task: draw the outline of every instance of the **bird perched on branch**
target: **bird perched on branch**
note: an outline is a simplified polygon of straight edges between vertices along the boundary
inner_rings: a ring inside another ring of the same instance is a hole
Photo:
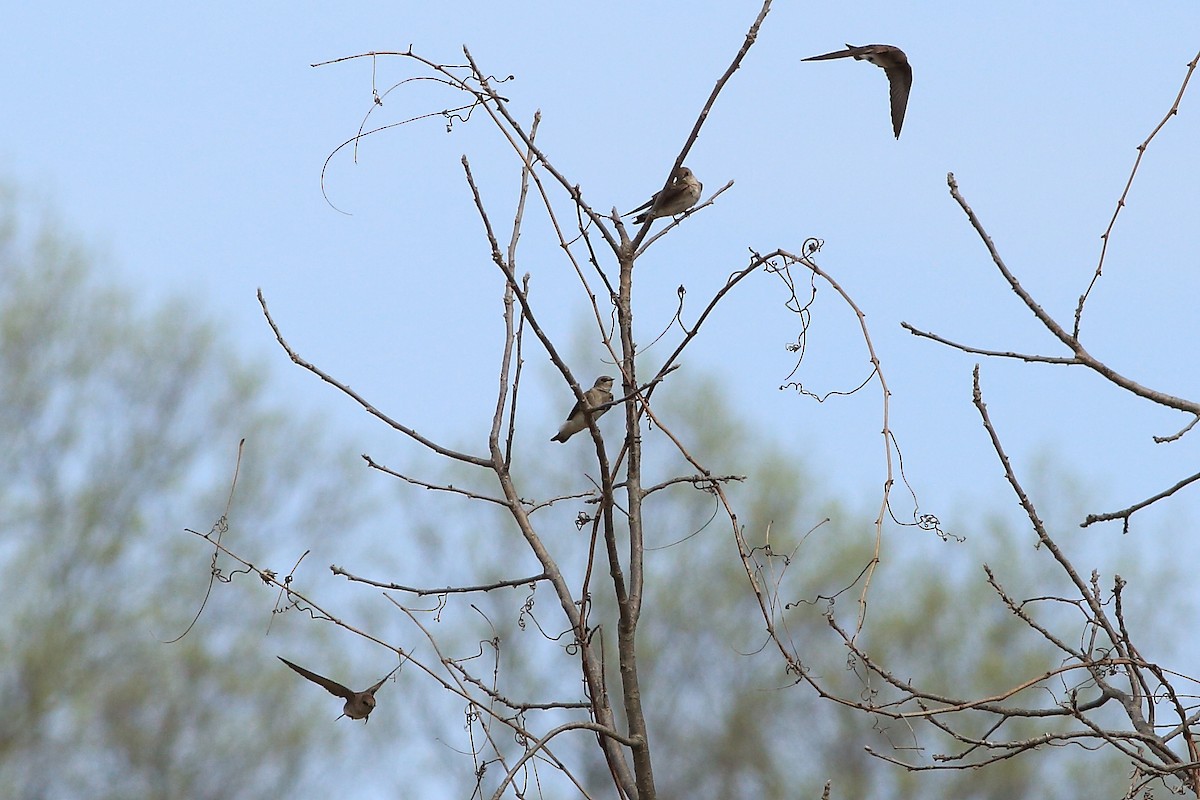
[[[307,679],[321,686],[331,693],[346,700],[343,709],[343,715],[353,720],[361,719],[366,720],[376,705],[375,694],[385,681],[389,678],[399,669],[400,664],[378,682],[369,688],[360,692],[355,692],[337,682],[312,672],[285,659],[277,657],[284,663],[293,670]]]
[[[584,412],[584,407],[578,400],[557,433],[551,440],[564,443],[574,434],[588,427]],[[592,388],[583,393],[589,408],[594,409],[613,400],[612,387],[615,380],[607,375],[597,378]],[[598,411],[592,411],[592,416],[597,419],[610,409],[605,408]]]
[[[804,61],[812,61],[851,57],[857,60],[865,60],[884,69],[890,85],[890,99],[891,117],[896,138],[899,138],[912,83],[912,70],[904,52],[893,45],[875,44],[860,46],[846,44],[847,49],[802,59]]]
[[[702,185],[689,168],[680,166],[673,174],[670,185],[663,191],[654,194],[647,202],[624,215],[628,216],[639,212],[643,212],[633,220],[638,224],[661,217],[672,216],[683,212],[695,205],[701,196]]]

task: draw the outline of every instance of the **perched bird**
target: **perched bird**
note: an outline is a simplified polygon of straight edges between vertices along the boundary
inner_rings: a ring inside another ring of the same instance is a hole
[[[375,694],[385,681],[389,678],[399,669],[400,664],[378,682],[369,688],[360,692],[355,692],[339,683],[312,672],[285,659],[277,657],[293,670],[307,679],[321,686],[334,695],[342,697],[346,700],[343,709],[344,715],[353,720],[361,719],[366,720],[376,705]]]
[[[670,185],[664,191],[656,193],[644,204],[624,215],[628,216],[641,211],[642,213],[634,219],[634,223],[638,224],[661,217],[675,215],[687,210],[697,203],[701,195],[702,184],[688,167],[680,167],[673,173]]]
[[[895,46],[880,44],[854,46],[847,44],[848,49],[801,59],[805,61],[812,61],[851,57],[857,60],[865,60],[884,69],[890,85],[890,95],[891,117],[896,138],[899,138],[912,83],[912,70],[904,52]]]
[[[583,404],[577,401],[557,433],[551,440],[564,443],[574,434],[587,428],[588,424],[585,418]],[[613,377],[605,376],[597,378],[592,388],[583,393],[589,408],[593,408],[612,401],[614,396],[611,391],[614,381]],[[598,418],[610,409],[605,408],[601,410],[592,412],[593,418]]]

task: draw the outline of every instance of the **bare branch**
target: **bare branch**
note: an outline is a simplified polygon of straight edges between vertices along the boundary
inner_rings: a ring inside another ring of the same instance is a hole
[[[502,580],[485,584],[462,586],[449,586],[437,588],[423,588],[409,586],[392,582],[383,582],[362,577],[355,575],[336,565],[331,565],[330,569],[333,574],[342,576],[353,582],[362,583],[388,590],[401,591],[419,596],[440,595],[467,593],[488,592],[502,588],[516,588],[533,585],[538,582],[548,580],[549,576],[545,573],[518,579]]]
[[[438,485],[400,473],[380,464],[367,454],[362,454],[361,458],[367,463],[368,467],[384,473],[419,487],[434,491],[445,492],[462,495],[469,498],[485,501],[507,507],[507,501],[450,485]]]
[[[700,112],[689,135],[671,168],[667,173],[667,178],[660,191],[666,191],[677,169],[683,165],[703,126],[718,96],[733,75],[740,67],[743,60],[756,41],[760,29],[770,9],[772,0],[764,0],[759,12],[746,34],[742,45],[723,75],[718,79],[709,97]],[[630,246],[632,252],[638,252],[641,244],[650,230],[651,224],[643,224]]]
[[[997,433],[989,417],[980,386],[978,364],[973,371],[973,401],[979,413],[985,429],[989,436],[994,450],[1005,472],[1005,477],[1025,512],[1041,544],[1047,548],[1075,585],[1080,594],[1087,602],[1097,622],[1102,624],[1109,639],[1115,643],[1119,641],[1119,637],[1107,619],[1097,597],[1090,592],[1087,584],[1079,575],[1062,550],[1049,535],[1033,504],[1018,481],[1010,461],[1001,444]]]
[[[1174,101],[1167,113],[1146,138],[1137,148],[1138,153],[1126,184],[1105,232],[1101,235],[1102,246],[1098,262],[1092,278],[1087,288],[1080,297],[1075,311],[1072,338],[1079,339],[1082,315],[1087,298],[1101,276],[1108,245],[1119,214],[1124,207],[1142,159],[1149,145],[1171,118],[1177,115],[1180,104],[1189,82],[1200,61],[1200,51],[1187,65],[1188,69]]]
[[[725,482],[741,482],[747,480],[745,475],[725,475],[721,476],[699,475],[691,476],[681,476],[664,481],[644,489],[642,493],[644,497],[671,486],[686,483],[692,484],[694,488],[710,492],[715,484]]]
[[[628,746],[636,746],[641,743],[638,739],[626,737],[615,731],[596,723],[579,721],[563,724],[553,729],[530,746],[522,757],[513,765],[492,796],[493,800],[499,800],[514,778],[516,773],[527,760],[542,750],[551,739],[562,733],[573,730],[589,730]]]
[[[1172,495],[1179,490],[1200,479],[1200,472],[1178,482],[1171,487],[1149,498],[1122,510],[1098,514],[1089,514],[1079,527],[1087,527],[1093,523],[1120,519],[1124,520],[1123,527],[1123,532],[1128,534],[1131,515],[1156,502]]]
[[[491,467],[491,461],[482,457],[458,452],[437,444],[388,416],[376,408],[364,398],[348,386],[338,381],[324,371],[302,358],[284,339],[278,326],[272,317],[267,306],[263,292],[259,288],[257,296],[264,314],[280,345],[294,363],[309,371],[351,398],[370,414],[396,430],[418,442],[434,452],[458,461],[484,467]]]
[[[513,317],[513,286],[506,282],[503,301],[504,307],[505,338],[500,370],[496,407],[491,431],[489,435],[489,445],[494,453],[499,449],[498,441],[508,395],[508,384],[510,369],[514,374],[512,385],[512,401],[509,407],[509,416],[504,453],[504,469],[508,469],[511,465],[513,439],[515,435],[517,401],[523,362],[521,355],[521,334],[524,330],[525,318],[523,313],[519,319],[518,329],[514,332]],[[517,248],[532,169],[527,159],[523,165],[519,192],[507,254],[507,263],[515,274]],[[527,273],[522,279],[521,292],[528,297],[530,277]],[[531,141],[535,138],[541,115],[536,115],[529,135]],[[515,365],[513,359],[514,347],[518,350]]]
[[[1062,365],[1079,365],[1083,363],[1077,358],[1071,357],[1060,357],[1030,354],[1008,351],[991,350],[975,347],[960,343],[930,332],[919,329],[906,322],[902,322],[901,326],[916,336],[929,339],[965,353],[993,357],[1014,359],[1032,363],[1044,363]]]
[[[1088,353],[1082,344],[1057,323],[1033,298],[1020,284],[1004,262],[982,224],[960,193],[953,173],[948,173],[947,180],[953,197],[967,215],[972,225],[987,248],[994,263],[1013,291],[1034,314],[1042,325],[1075,354],[1074,362],[1093,370],[1110,382],[1138,396],[1164,406],[1200,416],[1200,404],[1146,387],[1122,375]]]

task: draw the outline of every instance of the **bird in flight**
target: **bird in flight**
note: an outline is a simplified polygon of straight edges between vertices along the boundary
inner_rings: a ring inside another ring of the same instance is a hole
[[[293,670],[307,679],[321,686],[331,693],[346,700],[343,709],[343,715],[353,720],[361,719],[366,720],[376,705],[375,694],[385,681],[389,678],[399,669],[400,664],[378,682],[369,688],[360,692],[355,692],[337,682],[312,672],[285,659],[277,657]]]
[[[551,440],[564,443],[574,434],[588,427],[584,412],[584,406],[577,400],[559,431]],[[593,409],[613,400],[612,387],[615,380],[607,375],[597,378],[592,388],[584,392],[584,396],[587,401],[588,407]],[[610,409],[605,408],[598,411],[592,411],[593,418],[597,419]]]
[[[897,47],[891,45],[877,44],[854,46],[847,44],[847,49],[802,59],[804,61],[812,61],[851,57],[857,60],[865,60],[884,69],[890,85],[890,99],[891,117],[896,138],[899,138],[912,83],[912,70],[905,53]]]
[[[654,194],[647,202],[624,215],[628,216],[639,212],[643,212],[634,219],[634,223],[639,225],[646,221],[666,216],[673,216],[689,209],[700,199],[703,185],[689,168],[680,166],[673,174],[670,185],[663,191]]]

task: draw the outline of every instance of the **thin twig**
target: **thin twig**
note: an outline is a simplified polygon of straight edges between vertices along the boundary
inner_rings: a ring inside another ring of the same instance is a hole
[[[1164,406],[1200,416],[1200,404],[1146,387],[1119,373],[1087,352],[1080,341],[1069,333],[1051,317],[1020,284],[1004,262],[990,237],[973,211],[960,192],[953,173],[948,173],[947,180],[952,196],[966,214],[977,234],[988,250],[994,263],[1013,291],[1032,312],[1041,324],[1074,354],[1075,362],[1090,369],[1115,385],[1138,396]],[[916,334],[915,329],[907,327]]]
[[[408,436],[436,453],[458,461],[484,467],[491,467],[491,461],[483,457],[462,453],[439,445],[385,414],[348,386],[301,357],[286,341],[268,309],[263,292],[259,288],[257,296],[264,314],[278,342],[293,362],[312,373],[351,398],[370,414],[396,430]]]
[[[1142,159],[1149,145],[1171,118],[1177,115],[1180,104],[1191,77],[1200,62],[1200,51],[1187,65],[1188,68],[1173,104],[1166,114],[1149,135],[1137,148],[1138,153],[1123,191],[1117,202],[1115,210],[1105,231],[1101,236],[1102,246],[1097,265],[1089,285],[1080,297],[1075,312],[1072,336],[1076,339],[1080,337],[1081,319],[1086,301],[1101,275],[1109,242],[1119,214],[1124,207]]]
[[[1138,511],[1158,501],[1170,496],[1179,490],[1200,479],[1200,472],[1178,482],[1171,487],[1149,498],[1124,509],[1118,511],[1096,514],[1089,514],[1079,527],[1087,527],[1093,523],[1120,519],[1124,519],[1123,532],[1128,534],[1130,517]]]
[[[435,484],[400,473],[376,462],[369,454],[362,454],[361,458],[366,462],[369,468],[379,471],[416,486],[430,490],[463,495],[468,498],[480,500],[507,507],[509,503],[504,499],[493,497],[450,485],[443,485]]]
[[[465,586],[449,586],[437,588],[426,588],[409,586],[392,582],[379,581],[355,575],[336,565],[331,565],[330,569],[333,574],[345,577],[348,581],[361,583],[388,590],[401,591],[419,596],[488,592],[503,588],[518,588],[532,585],[550,578],[545,572],[536,575],[522,578],[495,581],[490,583]]]

